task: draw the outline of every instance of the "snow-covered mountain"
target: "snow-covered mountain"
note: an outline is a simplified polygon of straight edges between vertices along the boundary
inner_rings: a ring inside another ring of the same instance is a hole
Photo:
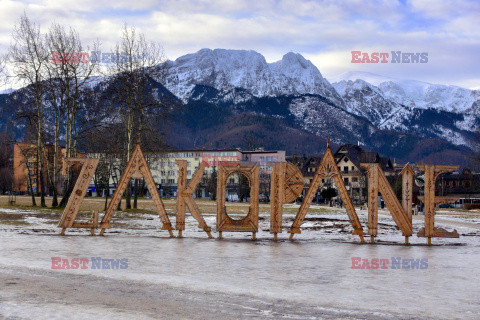
[[[354,128],[364,127],[363,135],[379,130],[394,130],[416,134],[422,137],[441,138],[453,143],[471,146],[471,134],[480,127],[479,113],[480,109],[480,91],[412,80],[405,80],[364,72],[348,72],[331,79],[332,85],[312,63],[297,53],[286,53],[280,61],[269,63],[259,52],[242,50],[204,49],[197,52],[180,57],[174,61],[167,61],[168,74],[164,83],[167,89],[184,102],[195,100],[228,106],[243,106],[238,110],[253,109],[245,104],[259,104],[258,98],[292,97],[284,106],[287,111],[304,130],[316,134],[328,134],[328,117],[337,125],[336,132],[349,131],[352,137],[361,140]],[[261,107],[254,112],[273,112],[263,110]]]
[[[204,49],[165,63],[168,70],[166,79],[151,79],[152,99],[160,100],[166,97],[177,106],[183,104],[181,109],[172,108],[172,122],[169,126],[168,143],[176,148],[229,148],[241,146],[244,140],[251,141],[253,137],[266,148],[276,148],[299,154],[319,152],[322,141],[328,137],[336,144],[359,142],[385,155],[412,162],[419,160],[465,162],[472,150],[476,130],[480,129],[480,91],[410,80],[402,80],[364,72],[349,72],[327,81],[312,63],[297,53],[287,53],[280,61],[268,63],[260,53],[245,50]],[[5,111],[12,94],[0,94],[0,131],[12,115]],[[103,86],[96,86],[102,78],[94,78],[88,87],[93,90],[104,90]],[[106,89],[106,102],[110,94]]]
[[[415,80],[407,80],[388,77],[366,72],[351,71],[331,78],[332,83],[339,83],[358,80],[359,79],[379,88],[385,98],[395,103],[414,108],[428,109],[429,108],[451,112],[459,113],[478,114],[480,102],[480,91],[463,88],[457,86],[449,85],[433,84]],[[346,85],[344,83],[341,87]]]
[[[185,101],[190,97],[196,85],[202,85],[212,87],[218,90],[227,91],[237,88],[245,89],[255,97],[268,97],[284,95],[319,94],[337,105],[342,105],[343,101],[328,81],[323,77],[318,69],[309,61],[299,54],[288,53],[283,56],[282,60],[272,63],[267,63],[265,59],[261,54],[254,51],[215,49],[203,49],[197,52],[180,57],[176,60],[167,62],[169,67],[168,74],[165,84],[168,89],[178,97]]]
[[[343,99],[346,105],[346,109],[357,115],[364,116],[380,129],[389,129],[410,132],[426,137],[440,137],[455,144],[472,147],[472,133],[480,127],[479,109],[480,105],[480,91],[466,89],[461,87],[435,84],[412,80],[404,80],[387,77],[366,72],[348,72],[331,79],[337,81],[332,84]]]
[[[361,79],[353,80],[344,80],[332,84],[343,99],[346,105],[346,110],[356,115],[367,118],[371,122],[378,127],[383,128],[402,130],[407,129],[400,124],[402,123],[396,123],[392,125],[389,121],[394,115],[409,113],[409,108],[388,99],[379,88]]]

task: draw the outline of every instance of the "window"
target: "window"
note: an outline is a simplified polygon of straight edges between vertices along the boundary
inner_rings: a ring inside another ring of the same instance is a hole
[[[191,175],[191,170],[187,170],[187,175]]]
[[[165,184],[166,179],[165,181],[165,179],[161,179],[161,183],[164,184]]]
[[[355,169],[355,167],[353,166],[351,166],[351,171],[354,171]]]
[[[346,156],[344,159],[344,162],[348,162],[349,160]]]
[[[344,173],[348,173],[349,171],[349,170],[348,166],[344,166]]]
[[[235,182],[234,178],[229,178],[229,182],[230,184],[234,184]]]
[[[347,177],[348,178],[344,178],[344,183],[347,184],[349,183],[349,178]]]
[[[166,171],[161,171],[161,175],[163,175],[163,177],[166,173]]]
[[[191,167],[191,163],[189,162],[187,162],[187,167]]]
[[[169,170],[171,171],[168,171],[168,175],[174,175],[174,171],[173,170]]]
[[[357,177],[353,177],[352,180],[352,182],[358,182],[358,178]]]
[[[168,183],[173,184],[174,183],[174,179],[168,179]]]

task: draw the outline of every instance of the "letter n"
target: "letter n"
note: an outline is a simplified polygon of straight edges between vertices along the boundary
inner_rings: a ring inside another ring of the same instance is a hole
[[[390,212],[396,224],[400,229],[405,237],[408,237],[412,235],[412,223],[404,209],[397,198],[379,164],[377,163],[362,163],[361,167],[368,170],[368,232],[372,237],[378,234],[378,194],[381,193],[385,201],[387,208]]]

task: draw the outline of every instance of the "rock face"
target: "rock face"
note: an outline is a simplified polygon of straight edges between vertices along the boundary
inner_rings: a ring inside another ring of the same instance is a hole
[[[218,90],[227,91],[237,88],[246,89],[252,95],[256,97],[287,95],[318,94],[327,98],[334,103],[342,105],[343,101],[328,81],[323,77],[318,69],[309,61],[299,54],[288,53],[283,56],[282,60],[268,64],[262,55],[254,51],[214,49],[202,49],[196,53],[183,56],[174,61],[169,61],[169,75],[165,84],[168,89],[178,97],[186,101],[190,96],[196,85],[202,85],[212,87]]]
[[[335,128],[330,131],[338,134],[338,143],[348,136],[358,141],[365,141],[363,134],[377,130],[394,130],[417,134],[421,137],[438,138],[454,143],[472,147],[473,132],[479,128],[480,124],[479,120],[480,92],[453,86],[439,85],[410,80],[400,80],[364,72],[349,72],[338,77],[332,85],[312,63],[299,54],[287,52],[279,62],[267,63],[262,55],[254,51],[215,49],[203,49],[195,53],[186,55],[168,63],[169,70],[165,85],[169,90],[184,102],[198,100],[235,107],[259,103],[258,99],[267,97],[283,99],[291,115],[304,130],[318,135],[329,133],[327,122],[335,124]]]
[[[400,80],[363,72],[349,72],[337,78],[333,85],[337,91],[344,100],[349,111],[360,116],[364,116],[376,126],[382,129],[394,129],[419,134],[420,136],[441,138],[458,145],[474,146],[472,142],[473,134],[480,126],[479,116],[480,94],[479,90],[471,90],[454,86],[441,85],[411,80]]]

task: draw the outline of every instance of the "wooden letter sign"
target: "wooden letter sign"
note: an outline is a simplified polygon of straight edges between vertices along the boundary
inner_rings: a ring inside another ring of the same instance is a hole
[[[165,210],[164,205],[160,197],[150,170],[143,154],[140,148],[139,144],[137,144],[116,189],[111,201],[108,206],[104,216],[101,222],[101,230],[100,235],[103,235],[106,228],[110,228],[110,221],[114,213],[131,178],[138,179],[143,177],[157,209],[160,217],[163,224],[162,229],[164,230],[168,230],[171,237],[173,237],[172,226]]]
[[[177,197],[176,206],[177,210],[176,223],[176,229],[179,230],[179,237],[182,237],[182,231],[185,230],[185,219],[186,207],[188,207],[192,215],[199,223],[199,227],[203,229],[207,234],[209,238],[212,238],[211,232],[211,228],[207,225],[196,204],[192,197],[193,194],[202,177],[206,164],[202,163],[187,186],[187,160],[175,160],[179,168],[177,186]]]
[[[405,237],[405,243],[408,244],[408,239],[412,234],[412,222],[397,198],[379,164],[377,163],[360,164],[364,168],[368,170],[368,232],[370,235],[372,244],[374,242],[374,238],[378,233],[378,194],[381,193],[385,201],[386,207],[390,212],[396,224],[400,229]]]
[[[83,163],[83,165],[72,192],[70,196],[65,209],[59,222],[58,227],[62,227],[61,235],[65,235],[66,228],[74,227],[75,228],[91,228],[91,234],[94,235],[94,228],[97,227],[98,219],[98,212],[94,212],[91,221],[86,223],[75,223],[74,221],[80,208],[80,206],[84,198],[89,185],[90,181],[94,174],[99,162],[99,159],[83,158],[70,158],[64,160],[63,169],[63,174],[66,175],[69,167],[75,163]]]
[[[255,239],[258,231],[259,192],[259,166],[242,166],[240,165],[233,167],[218,166],[217,193],[217,231],[219,231],[219,238],[222,238],[222,231],[243,231],[252,232],[252,238]],[[230,176],[236,173],[245,175],[249,182],[250,188],[250,205],[248,215],[240,220],[233,219],[227,214],[225,205],[226,197],[226,191],[227,181]]]
[[[348,217],[353,227],[353,234],[360,237],[361,242],[365,242],[363,237],[364,233],[355,209],[346,189],[342,176],[338,168],[328,142],[327,148],[321,162],[316,171],[316,173],[299,210],[289,232],[290,233],[290,240],[292,240],[295,233],[301,233],[300,226],[303,222],[314,197],[318,189],[322,182],[322,179],[333,179],[342,200],[345,205]]]

